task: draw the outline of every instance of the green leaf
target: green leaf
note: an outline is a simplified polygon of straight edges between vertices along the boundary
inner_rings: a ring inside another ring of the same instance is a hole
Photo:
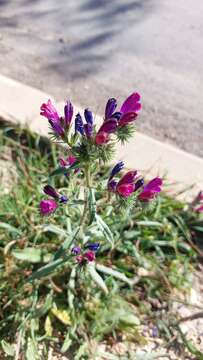
[[[103,233],[105,237],[111,244],[112,245],[113,245],[114,241],[113,235],[109,227],[108,226],[98,214],[96,214],[95,217],[97,224],[100,229]]]
[[[113,269],[100,264],[97,264],[96,267],[96,269],[100,272],[104,273],[108,275],[110,275],[120,280],[125,282],[129,285],[131,286],[135,284],[137,282],[138,278],[130,279],[125,276],[126,275],[122,273]]]
[[[61,352],[64,353],[68,350],[72,343],[72,339],[70,337],[69,331],[66,335],[65,339],[61,348]]]
[[[52,294],[48,294],[43,305],[35,310],[32,314],[33,319],[34,317],[37,318],[41,318],[43,316],[51,309],[53,301],[53,296]]]
[[[40,358],[37,350],[36,345],[32,338],[28,337],[27,343],[27,347],[25,357],[26,355],[26,360],[40,360]]]
[[[170,355],[166,353],[160,352],[153,352],[147,353],[144,351],[137,351],[135,355],[135,360],[153,360],[162,358],[166,358],[170,359]]]
[[[12,251],[12,255],[17,259],[22,261],[26,261],[31,263],[48,262],[49,262],[53,255],[46,253],[41,249],[32,248],[30,247],[31,248],[26,248],[21,250],[19,249],[14,250]]]
[[[146,220],[142,221],[138,221],[137,220],[136,225],[150,227],[163,227],[163,224],[159,222],[155,221],[151,221]]]
[[[138,317],[134,314],[132,313],[127,313],[126,315],[126,313],[122,316],[121,314],[120,321],[123,323],[127,325],[133,326],[137,326],[140,325],[140,321]]]
[[[1,343],[2,348],[5,353],[10,356],[14,356],[15,355],[15,351],[14,347],[4,340],[2,340]]]
[[[68,285],[68,293],[67,291],[68,298],[68,302],[70,309],[73,309],[74,307],[74,296],[75,284],[76,270],[76,266],[74,266],[71,271],[70,277]]]
[[[67,262],[67,258],[63,259],[60,258],[50,262],[50,263],[42,267],[32,274],[27,280],[27,282],[30,282],[34,280],[38,280],[49,275],[55,271],[58,267]]]
[[[9,224],[2,222],[0,222],[0,228],[4,229],[11,233],[18,234],[16,235],[20,235],[22,234],[20,230],[14,227]]]
[[[95,265],[90,263],[87,266],[88,271],[90,275],[93,280],[105,293],[106,294],[108,294],[108,290],[104,281],[102,278],[95,269]]]
[[[67,237],[67,233],[64,229],[60,228],[59,227],[52,224],[46,224],[44,225],[43,226],[43,231],[45,232],[49,232],[59,235],[63,237]]]

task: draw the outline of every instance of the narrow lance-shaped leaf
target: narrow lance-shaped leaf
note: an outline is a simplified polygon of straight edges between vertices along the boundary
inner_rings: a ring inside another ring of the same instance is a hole
[[[108,241],[113,245],[114,242],[113,235],[109,227],[108,226],[98,214],[95,215],[95,216],[98,227],[101,229],[104,235],[107,240]]]
[[[93,264],[88,264],[87,267],[89,273],[94,282],[107,294],[108,294],[108,290],[104,281],[102,278],[95,269],[95,265]]]

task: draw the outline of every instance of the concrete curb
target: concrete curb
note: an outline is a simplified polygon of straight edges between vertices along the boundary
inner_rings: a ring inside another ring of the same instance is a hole
[[[125,146],[118,146],[116,158],[125,161],[127,167],[134,168],[144,171],[149,171],[151,176],[167,174],[168,179],[174,183],[172,187],[175,191],[194,185],[194,187],[187,192],[187,197],[191,197],[198,191],[203,188],[203,159],[174,147],[168,144],[163,143],[141,133],[137,133],[130,143]],[[42,135],[48,136],[48,126],[47,121],[39,116],[39,109],[42,102],[47,101],[51,96],[41,91],[13,80],[4,76],[0,75],[0,118],[9,122],[23,126],[27,126],[32,130]],[[75,110],[80,112],[80,107],[75,106]],[[98,122],[102,121],[101,118],[97,117]],[[60,109],[63,103],[58,103]]]

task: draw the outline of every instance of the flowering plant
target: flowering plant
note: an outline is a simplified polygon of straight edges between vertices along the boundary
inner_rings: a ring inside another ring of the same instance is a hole
[[[134,91],[117,110],[117,100],[112,98],[107,101],[104,114],[103,122],[97,130],[93,113],[88,109],[84,109],[84,117],[79,113],[74,116],[74,109],[70,100],[64,105],[64,115],[59,114],[51,100],[41,105],[41,113],[49,122],[53,139],[65,145],[65,157],[58,160],[59,166],[50,176],[50,180],[55,176],[66,176],[68,187],[75,177],[80,177],[82,181],[80,188],[74,189],[75,196],[69,196],[67,186],[67,193],[61,193],[50,184],[44,186],[43,191],[47,198],[42,199],[39,206],[41,215],[48,216],[57,212],[58,208],[66,206],[70,207],[75,206],[83,207],[79,225],[73,232],[72,237],[67,239],[56,252],[49,263],[32,274],[29,280],[35,280],[54,272],[60,266],[68,262],[75,268],[86,267],[92,277],[101,288],[107,293],[108,291],[103,278],[97,273],[95,265],[97,252],[109,241],[111,248],[115,246],[112,232],[100,213],[96,199],[104,197],[107,201],[107,207],[111,202],[112,197],[116,197],[118,208],[127,210],[135,208],[144,210],[148,204],[156,198],[157,194],[161,191],[162,179],[157,177],[146,183],[141,175],[135,170],[125,172],[121,176],[124,166],[124,161],[119,161],[112,169],[105,183],[99,181],[98,174],[101,170],[102,165],[112,160],[115,151],[115,147],[118,142],[126,143],[135,132],[135,122],[141,109],[141,96]],[[99,230],[100,241],[94,242],[93,228]],[[107,271],[106,267],[102,267],[98,264],[100,271]],[[122,275],[114,271],[114,276]]]

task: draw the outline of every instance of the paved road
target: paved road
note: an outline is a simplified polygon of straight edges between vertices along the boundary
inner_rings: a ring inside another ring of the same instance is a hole
[[[173,143],[182,148],[199,155],[203,157],[203,0],[62,0],[0,0],[0,72],[51,93],[59,99],[69,97],[77,103],[91,107],[98,113],[102,113],[105,100],[111,95],[122,99],[136,88],[142,93],[144,109],[138,123],[139,129],[156,138]]]

